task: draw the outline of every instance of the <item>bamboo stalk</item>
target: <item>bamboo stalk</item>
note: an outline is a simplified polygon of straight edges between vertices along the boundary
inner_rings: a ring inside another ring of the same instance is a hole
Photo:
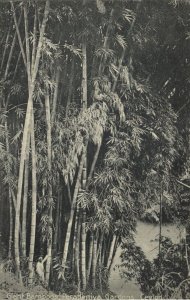
[[[13,207],[11,193],[10,186],[8,191],[9,207],[9,215],[10,219],[9,224],[10,228],[9,229],[9,243],[8,254],[8,258],[11,258],[12,256],[12,251],[13,235]]]
[[[97,256],[97,261],[99,268],[99,280],[100,290],[102,293],[102,266],[101,262],[102,258],[102,254],[103,238],[104,237],[103,233],[100,233],[100,238],[98,251]]]
[[[74,57],[73,57],[71,65],[71,70],[69,82],[68,93],[68,95],[66,109],[66,116],[68,115],[68,111],[70,106],[72,97],[73,87],[74,73],[75,61]]]
[[[14,72],[13,77],[13,82],[15,79],[18,68],[19,63],[22,55],[21,52],[20,50],[17,61]]]
[[[55,232],[54,236],[53,247],[53,253],[54,251],[53,255],[55,255],[57,252],[57,245],[58,239],[59,229],[60,217],[59,219],[60,215],[60,207],[61,195],[60,190],[59,188],[57,199],[56,214]]]
[[[92,266],[92,286],[94,290],[96,287],[96,275],[97,259],[97,233],[95,233],[94,238],[93,247],[93,251]]]
[[[26,62],[27,68],[28,82],[28,86],[30,90],[31,80],[31,70],[30,53],[29,36],[28,22],[27,5],[26,3],[24,6],[24,17],[25,31],[26,47]]]
[[[55,117],[56,113],[57,103],[58,95],[59,87],[60,75],[60,71],[59,67],[57,67],[56,76],[56,84],[54,92],[53,100],[52,115],[52,122],[54,122]]]
[[[70,216],[67,228],[65,243],[64,248],[62,262],[62,266],[64,269],[65,272],[66,263],[68,254],[69,244],[71,236],[71,232],[73,221],[76,204],[77,196],[78,196],[78,192],[80,187],[80,183],[82,174],[84,159],[84,150],[83,150],[78,172],[77,179],[74,191],[73,199],[70,214]]]
[[[52,200],[52,147],[51,128],[51,121],[50,106],[49,95],[48,90],[45,97],[46,122],[47,124],[47,140],[48,164],[48,168],[50,179],[50,181],[48,187],[48,198],[49,204]],[[46,265],[46,283],[49,284],[50,271],[52,255],[52,206],[51,204],[49,211],[49,223],[50,221],[49,230],[49,238],[48,242],[47,253],[48,257]]]
[[[28,25],[27,4],[25,4],[24,7],[24,25],[25,29],[26,49],[26,55],[25,55],[22,42],[21,43],[21,38],[20,33],[17,27],[16,28],[17,30],[19,42],[20,44],[21,52],[23,52],[23,59],[25,58],[27,72],[28,80],[28,89],[32,104],[31,107],[31,112],[30,116],[31,122],[31,130],[32,131],[28,130],[28,143],[30,143],[29,140],[31,136],[31,142],[32,162],[32,201],[31,224],[30,242],[29,259],[28,267],[29,271],[29,275],[28,284],[31,285],[33,281],[34,272],[33,271],[33,262],[35,245],[36,227],[36,205],[37,191],[36,172],[37,174],[36,165],[36,152],[35,145],[34,122],[34,118],[33,103],[32,99],[33,95],[33,90],[31,93],[31,81],[30,58],[30,49],[29,40]],[[25,158],[25,162],[28,157],[29,153],[29,146],[28,149],[26,148]],[[16,21],[16,15],[14,20]],[[15,25],[16,27],[16,22]],[[26,163],[25,166],[26,168]],[[25,205],[24,203],[23,206]]]
[[[12,43],[8,58],[8,59],[5,71],[4,77],[7,78],[8,73],[9,71],[11,60],[13,55],[13,51],[16,43],[17,32],[15,32]],[[18,22],[18,26],[20,26],[22,16],[22,12],[21,11]]]
[[[10,35],[10,29],[12,28],[9,27],[8,33],[6,38],[5,45],[2,58],[0,70],[1,69],[2,71],[4,63],[7,49],[8,45],[8,43]]]
[[[35,143],[34,124],[34,112],[32,108],[31,127],[31,144],[32,164],[32,204],[31,223],[30,243],[29,262],[29,282],[28,280],[29,285],[32,284],[33,280],[33,262],[35,245],[36,231],[36,216],[37,210],[36,212],[37,189],[37,185],[36,172],[37,174],[36,165],[36,154]]]
[[[185,254],[186,262],[188,273],[188,278],[190,275],[190,267],[188,254],[188,250],[187,237],[186,239],[187,235],[186,228],[184,228],[185,243]]]
[[[77,235],[78,231],[79,219],[79,211],[78,204],[76,208],[75,221],[74,233],[73,242],[73,255],[72,266],[72,270],[75,274],[75,272],[77,268],[75,268],[76,264],[75,253],[77,245]],[[76,279],[76,276],[75,277]]]
[[[82,210],[82,220],[81,241],[81,276],[82,288],[84,292],[86,289],[86,210],[84,207]],[[83,110],[87,109],[87,45],[86,36],[83,36],[82,41],[82,108]],[[87,177],[87,144],[85,141],[84,152],[84,161],[82,175],[82,189],[84,190],[86,189]],[[83,5],[85,5],[87,0],[83,0]]]
[[[161,181],[160,194],[160,211],[159,226],[159,255],[161,255],[162,237],[162,208],[163,194],[163,190],[162,183]]]
[[[112,261],[113,254],[115,245],[117,238],[116,234],[114,234],[111,244],[109,254],[107,265],[108,272],[110,270]]]
[[[27,212],[28,194],[28,189],[29,171],[29,155],[30,141],[30,137],[28,137],[28,144],[26,152],[25,168],[24,181],[24,187],[23,204],[22,222],[22,236],[21,240],[22,248],[22,254],[25,258],[26,256],[26,236],[27,218]]]
[[[85,109],[87,108],[87,53],[86,38],[83,38],[82,47],[82,108]]]
[[[113,252],[112,259],[111,257],[111,262],[109,268],[109,272],[111,269],[111,267],[113,263],[115,256],[118,246],[119,236],[117,235],[114,247]]]
[[[111,26],[113,18],[114,9],[112,9],[110,15],[110,17],[106,32],[104,39],[103,47],[106,49],[107,49],[108,45],[109,36],[111,28]],[[105,61],[106,60],[101,57],[99,68],[98,72],[98,76],[102,76],[101,75],[103,72],[103,66],[105,62]]]
[[[122,51],[122,52],[121,56],[119,60],[118,73],[114,81],[112,88],[112,92],[116,92],[115,91],[117,84],[119,76],[119,75],[121,71],[122,64],[125,56],[125,52],[126,50],[125,47]]]
[[[68,178],[67,187],[68,195],[68,199],[71,206],[72,200],[71,193],[71,189],[69,181],[69,180]]]
[[[78,292],[80,292],[81,281],[80,270],[80,241],[81,231],[82,221],[80,213],[80,209],[79,212],[79,217],[78,226],[77,237],[76,244],[75,255],[76,269],[78,288]]]
[[[105,263],[105,259],[106,245],[107,247],[105,240],[106,242],[106,237],[104,237],[102,248],[102,250],[101,263],[104,267]]]
[[[93,252],[93,248],[94,236],[92,231],[90,234],[89,249],[88,260],[87,275],[87,281],[89,281],[91,271],[92,263]]]
[[[35,5],[35,14],[34,18],[33,33],[33,42],[32,53],[31,68],[31,72],[33,71],[34,67],[35,57],[36,53],[37,39],[37,8]]]
[[[39,63],[41,54],[41,50],[43,42],[43,39],[45,31],[46,25],[48,18],[50,7],[50,0],[46,0],[46,2],[45,6],[43,19],[42,24],[40,28],[40,35],[39,39],[36,53],[36,57],[33,70],[33,76],[32,80],[33,82],[35,81],[38,70]]]
[[[82,220],[81,239],[81,263],[82,285],[82,289],[85,290],[86,288],[86,209],[84,208],[82,208]],[[82,176],[82,188],[83,192],[86,188],[87,178],[87,147],[85,144],[85,155],[83,167]]]
[[[43,23],[41,28],[39,41],[38,43],[38,47],[36,56],[35,65],[32,76],[32,80],[29,91],[29,95],[27,107],[25,120],[24,127],[22,144],[21,151],[21,156],[19,170],[18,184],[17,195],[16,207],[15,222],[14,244],[16,271],[16,272],[20,281],[22,284],[22,280],[20,268],[20,263],[19,244],[19,240],[20,218],[20,212],[21,200],[23,180],[24,168],[24,164],[26,157],[27,140],[29,132],[29,126],[31,122],[32,113],[33,109],[33,97],[34,85],[39,66],[40,56],[42,44],[43,37],[45,30],[48,15],[49,11],[49,0],[47,0],[45,8],[44,13]],[[17,29],[18,33],[18,37],[19,36],[19,32],[16,23],[17,25],[16,19],[15,21],[15,25]],[[13,11],[13,15],[15,15],[14,9]],[[20,49],[23,49],[22,45]],[[12,5],[13,7],[13,2]]]
[[[100,262],[101,262],[101,257],[102,247],[103,237],[104,237],[103,233],[100,232],[99,236],[100,236],[98,244],[99,248],[98,246],[97,257],[97,261]]]
[[[82,285],[82,289],[85,290],[86,288],[86,211],[84,208],[82,211],[82,220],[81,237],[81,263]]]
[[[95,168],[98,158],[102,142],[102,139],[100,143],[98,143],[95,154],[93,160],[90,171],[88,177],[88,184],[92,178]]]
[[[58,238],[59,236],[58,241],[58,252],[61,252],[62,250],[62,242],[61,244],[62,238],[62,223],[63,207],[63,198],[62,200],[63,196],[62,189],[60,191],[60,201],[59,206],[60,204],[59,215],[59,223]]]
[[[24,63],[27,68],[27,66],[26,57],[23,46],[21,36],[19,29],[19,28],[15,12],[14,6],[12,1],[11,0],[11,5],[13,13],[13,17],[16,30],[17,34],[20,47]]]
[[[8,252],[8,256],[10,259],[12,255],[12,251],[13,233],[13,207],[11,193],[11,187],[9,183],[8,186],[8,190],[9,208],[9,219],[10,217],[9,224],[9,245]],[[8,129],[7,122],[7,118],[5,121],[6,140],[6,146],[7,154],[11,153],[10,152],[9,141]],[[9,167],[8,175],[10,176],[11,171]]]

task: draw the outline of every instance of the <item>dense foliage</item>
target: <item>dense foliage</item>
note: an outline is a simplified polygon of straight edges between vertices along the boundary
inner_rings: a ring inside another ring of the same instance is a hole
[[[180,198],[183,181],[189,175],[189,140],[188,101],[189,35],[188,31],[190,6],[185,2],[181,3],[168,1],[87,1],[18,1],[0,3],[0,53],[1,57],[0,80],[0,131],[1,197],[0,201],[1,215],[1,227],[5,226],[5,235],[9,236],[7,266],[16,273],[21,283],[31,286],[35,283],[35,263],[38,257],[48,255],[45,273],[45,284],[57,291],[72,287],[73,291],[80,290],[86,291],[88,288],[104,290],[107,286],[107,281],[115,253],[119,245],[126,239],[132,239],[137,219],[149,213],[157,222],[164,211],[168,218],[175,217],[180,221],[185,218],[183,213],[179,217]]]

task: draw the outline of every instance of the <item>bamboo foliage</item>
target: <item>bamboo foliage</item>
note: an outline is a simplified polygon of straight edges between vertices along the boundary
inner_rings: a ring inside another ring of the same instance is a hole
[[[122,239],[131,235],[135,227],[136,213],[136,204],[142,205],[141,193],[144,185],[151,195],[153,188],[148,186],[151,167],[158,171],[160,165],[165,165],[165,171],[170,169],[175,156],[167,150],[174,147],[176,137],[174,128],[175,114],[167,101],[155,96],[141,79],[132,63],[132,51],[132,46],[138,39],[136,35],[134,13],[128,9],[128,3],[123,2],[120,8],[116,3],[101,1],[82,1],[82,4],[75,0],[68,3],[47,0],[38,2],[26,1],[19,3],[11,0],[10,19],[14,21],[14,25],[3,38],[6,46],[2,49],[1,71],[3,78],[0,88],[0,96],[4,102],[0,116],[0,122],[5,128],[6,136],[0,133],[0,160],[5,177],[5,184],[8,189],[10,215],[9,256],[11,257],[14,244],[14,256],[18,277],[22,282],[22,258],[29,261],[27,268],[29,275],[28,284],[32,285],[35,281],[34,265],[38,255],[48,257],[45,266],[45,286],[60,285],[57,289],[66,288],[71,281],[81,290],[85,292],[88,288],[104,290],[106,274],[110,272],[116,250]],[[5,154],[1,141],[5,142],[5,147],[17,177],[13,185],[11,170],[3,162]],[[147,150],[145,146],[149,143],[160,143],[160,148]],[[167,120],[165,129],[159,124],[164,122],[162,115],[163,111]],[[158,153],[162,147],[164,159],[160,162]],[[143,183],[138,177],[139,172],[143,174]],[[135,37],[128,42],[135,30]],[[144,172],[146,162],[148,166]]]

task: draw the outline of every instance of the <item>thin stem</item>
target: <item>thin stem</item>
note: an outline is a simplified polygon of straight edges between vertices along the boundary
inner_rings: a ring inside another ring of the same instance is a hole
[[[1,68],[0,68],[2,71],[3,67],[5,58],[8,45],[9,38],[10,36],[10,31],[11,27],[10,25],[8,32],[5,43],[5,45],[2,58],[1,64]]]
[[[35,5],[35,13],[34,20],[33,35],[33,41],[32,56],[32,61],[31,66],[32,64],[32,68],[31,72],[33,71],[35,59],[36,52],[37,38],[37,8]]]
[[[102,142],[100,142],[97,146],[97,147],[93,160],[90,171],[88,177],[88,185],[89,183],[92,178],[95,168],[98,158]]]
[[[160,194],[160,216],[159,231],[159,257],[161,254],[161,250],[162,234],[162,202],[163,192],[162,187],[162,183],[161,181]]]
[[[68,115],[68,111],[70,106],[72,97],[73,87],[74,73],[75,61],[74,57],[73,57],[71,65],[71,70],[69,84],[68,91],[68,95],[66,109],[66,116]]]
[[[37,201],[36,203],[37,197],[37,183],[36,172],[37,174],[36,165],[36,154],[35,143],[34,124],[34,115],[33,106],[32,108],[31,127],[31,139],[32,167],[32,208],[31,225],[30,244],[29,263],[29,284],[32,284],[33,280],[33,276],[34,276],[33,271],[33,267],[34,251],[35,247],[36,229],[36,209]]]
[[[10,66],[11,60],[13,55],[13,51],[15,46],[17,34],[16,30],[15,32],[12,43],[11,48],[10,50],[8,59],[7,63],[4,77],[7,78],[8,73]],[[18,26],[20,26],[20,24],[22,16],[22,12],[21,10],[20,16],[18,22]]]
[[[27,4],[25,4],[24,7],[24,18],[25,30],[26,46],[26,59],[27,67],[28,83],[28,84],[30,90],[31,78],[31,74],[30,63],[31,65],[30,60],[30,49],[29,40],[28,23],[28,19],[27,8]]]
[[[188,247],[187,240],[186,236],[187,236],[186,228],[184,228],[185,242],[185,255],[187,267],[188,273],[188,278],[190,275],[190,267],[188,253]]]
[[[58,96],[59,86],[60,75],[60,71],[59,67],[57,67],[56,74],[56,84],[53,97],[53,101],[52,114],[51,118],[53,123],[55,118],[56,113],[57,103]]]
[[[27,68],[27,66],[26,57],[23,46],[20,32],[16,16],[14,6],[12,1],[11,0],[11,5],[13,13],[13,17],[14,21],[17,34],[20,47],[24,63]]]
[[[84,150],[83,150],[81,159],[78,173],[77,178],[77,180],[75,186],[74,195],[73,193],[73,198],[70,215],[69,221],[67,227],[66,237],[65,242],[63,256],[62,261],[62,265],[65,271],[65,268],[68,254],[69,244],[71,235],[71,231],[73,222],[74,215],[78,193],[80,187],[80,183],[82,174],[83,166],[85,155]]]

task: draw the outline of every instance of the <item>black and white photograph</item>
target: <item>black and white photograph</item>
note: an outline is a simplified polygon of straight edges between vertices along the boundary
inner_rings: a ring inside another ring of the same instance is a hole
[[[190,0],[0,0],[0,300],[67,300],[77,299],[86,300],[109,299],[115,300],[156,299],[190,299]]]

